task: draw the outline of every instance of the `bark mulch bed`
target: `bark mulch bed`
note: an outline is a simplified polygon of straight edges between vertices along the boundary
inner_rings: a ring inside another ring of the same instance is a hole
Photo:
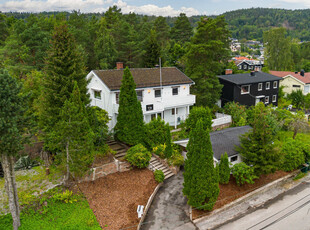
[[[231,175],[230,181],[228,184],[224,185],[220,184],[220,191],[217,202],[214,206],[213,210],[220,208],[229,203],[265,185],[289,174],[288,172],[280,171],[274,172],[276,173],[266,175],[262,175],[259,179],[255,179],[255,183],[253,184],[245,184],[241,186],[237,185],[235,180]],[[197,219],[207,215],[211,213],[211,211],[207,211],[195,209],[193,208],[192,212],[193,218],[193,219]]]
[[[103,229],[116,230],[123,229],[131,226],[135,226],[132,229],[136,228],[139,222],[137,215],[137,205],[143,205],[145,207],[150,196],[153,192],[158,183],[155,181],[153,172],[147,169],[136,169],[120,173],[114,173],[98,179],[93,182],[84,182],[79,184],[79,187],[86,197],[91,208],[96,216],[98,221]]]

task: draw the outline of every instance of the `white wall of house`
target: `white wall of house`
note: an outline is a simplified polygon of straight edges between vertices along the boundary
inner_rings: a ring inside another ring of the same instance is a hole
[[[152,118],[161,117],[172,126],[175,126],[179,124],[181,120],[185,120],[189,113],[189,107],[195,104],[195,95],[190,95],[190,84],[186,84],[182,85],[173,85],[160,87],[155,87],[137,88],[136,91],[142,90],[142,99],[141,104],[145,122],[150,122]],[[91,79],[88,85],[88,90],[90,94],[92,106],[97,106],[107,111],[110,118],[109,127],[110,131],[115,125],[119,106],[116,100],[116,95],[119,94],[119,90],[111,91],[92,71],[87,75],[87,79]],[[160,97],[155,97],[155,90],[161,90]],[[96,98],[95,90],[100,92],[100,98]],[[174,94],[172,93],[174,88]]]

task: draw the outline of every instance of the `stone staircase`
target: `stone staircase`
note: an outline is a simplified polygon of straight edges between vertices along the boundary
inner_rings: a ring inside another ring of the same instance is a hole
[[[165,176],[165,180],[173,176],[174,175],[175,175],[170,169],[170,168],[166,166],[155,157],[153,155],[150,161],[150,163],[148,167],[151,171],[155,171],[156,169],[158,170],[162,170]]]
[[[130,163],[126,161],[125,160],[124,158],[126,154],[129,147],[124,144],[118,142],[114,140],[110,140],[106,142],[112,150],[116,152],[114,158],[121,162],[122,167],[121,165],[123,171],[129,170],[131,167]]]

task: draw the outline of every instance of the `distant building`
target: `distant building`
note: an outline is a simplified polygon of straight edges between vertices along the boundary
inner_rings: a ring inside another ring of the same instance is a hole
[[[263,62],[262,61],[250,60],[243,60],[240,62],[236,63],[237,66],[239,70],[250,71],[261,71],[263,66]]]
[[[231,72],[226,71],[226,75],[222,75],[218,76],[220,83],[223,85],[221,99],[221,106],[224,106],[228,102],[234,101],[247,106],[251,106],[255,105],[259,102],[263,102],[267,105],[272,104],[277,107],[278,103],[278,91],[280,78],[273,75],[262,72],[255,72],[240,74],[231,74]]]
[[[300,90],[302,91],[304,95],[307,95],[310,91],[310,72],[306,73],[303,70],[299,72],[278,71],[270,71],[271,74],[278,77],[282,78],[280,82],[280,86],[284,86],[283,90],[285,94],[289,94],[293,92],[293,91]]]
[[[163,68],[138,68],[130,69],[136,84],[136,91],[138,99],[140,100],[143,112],[144,120],[147,123],[155,118],[160,117],[171,125],[176,127],[181,121],[186,119],[189,113],[189,107],[195,104],[195,95],[190,95],[190,86],[194,84],[194,82],[177,68],[173,67],[167,67]],[[92,106],[97,106],[107,111],[110,118],[109,127],[110,131],[116,125],[119,105],[119,96],[122,78],[123,76],[123,67],[122,63],[118,63],[118,68],[110,70],[93,70],[87,75],[87,79],[90,80],[88,87],[88,91],[90,95]]]

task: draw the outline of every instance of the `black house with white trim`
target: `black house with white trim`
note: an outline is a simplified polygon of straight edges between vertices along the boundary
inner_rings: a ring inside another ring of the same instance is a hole
[[[277,107],[278,103],[278,99],[279,81],[282,79],[270,74],[259,71],[254,73],[254,71],[250,73],[238,74],[229,74],[217,76],[221,84],[223,85],[221,97],[221,106],[223,106],[228,102],[234,101],[247,106],[251,106],[255,105],[259,102],[263,102],[267,105],[272,104]]]

